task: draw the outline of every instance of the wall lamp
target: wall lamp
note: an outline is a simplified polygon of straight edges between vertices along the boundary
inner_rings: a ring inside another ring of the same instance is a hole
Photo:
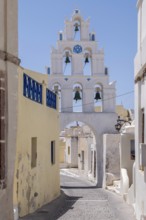
[[[129,123],[131,126],[131,119],[132,118],[128,117],[128,120],[121,119],[120,116],[118,116],[117,123],[115,126],[115,129],[119,132],[120,131],[122,126],[127,123]]]

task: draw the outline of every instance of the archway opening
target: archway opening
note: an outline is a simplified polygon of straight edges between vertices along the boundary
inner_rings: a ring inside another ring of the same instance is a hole
[[[80,172],[86,176],[88,178],[95,180],[96,178],[96,162],[97,164],[96,157],[96,139],[92,129],[86,124],[82,122],[78,121],[74,121],[70,123],[60,132],[60,166],[63,168],[70,168],[74,169],[78,172]]]
[[[83,97],[82,93],[83,95],[83,90],[81,84],[77,83],[75,83],[73,87],[73,112],[82,112],[83,108],[83,103],[82,99],[83,101]]]
[[[92,74],[92,66],[91,62],[92,64],[91,54],[91,50],[92,49],[88,48],[86,50],[85,48],[84,55],[83,63],[84,61],[83,67],[84,65],[83,74],[83,75],[87,76],[91,76]]]
[[[66,75],[71,75],[72,73],[72,61],[71,50],[70,49],[66,49],[64,52],[63,59],[63,74]]]
[[[75,20],[74,23],[74,41],[80,41],[81,37],[81,28],[80,21],[79,20]]]
[[[96,84],[94,88],[94,111],[97,112],[102,112],[103,108],[103,92],[102,85],[98,84]]]

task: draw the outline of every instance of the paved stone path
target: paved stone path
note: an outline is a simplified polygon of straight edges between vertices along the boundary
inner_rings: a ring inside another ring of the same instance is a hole
[[[41,209],[36,212],[21,219],[26,220],[58,220],[56,219],[63,220],[136,220],[133,213],[133,208],[125,203],[121,197],[121,196],[109,191],[102,189],[97,189],[93,183],[87,181],[78,175],[70,173],[70,171],[65,170],[61,170],[61,183],[62,193],[60,198],[49,204],[45,206]]]

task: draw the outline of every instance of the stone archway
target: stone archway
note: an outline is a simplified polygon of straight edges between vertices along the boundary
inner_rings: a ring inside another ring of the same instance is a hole
[[[96,140],[95,135],[91,127],[81,121],[73,121],[68,124],[68,125],[61,129],[60,138],[60,165],[63,169],[63,167],[74,168],[78,168],[78,171],[85,175],[88,179],[89,178],[94,181],[96,180]]]
[[[81,121],[89,126],[93,131],[95,135],[96,143],[96,155],[97,161],[96,166],[96,177],[97,187],[99,187],[99,188],[104,186],[104,178],[105,168],[103,164],[104,157],[103,152],[104,154],[103,147],[103,134],[108,133],[112,133],[116,132],[113,130],[115,129],[113,125],[116,123],[117,115],[118,114],[112,113],[101,113],[103,114],[97,113],[60,113],[60,131],[64,129],[70,122],[75,121]]]

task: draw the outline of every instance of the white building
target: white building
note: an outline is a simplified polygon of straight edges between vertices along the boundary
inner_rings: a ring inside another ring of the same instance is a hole
[[[136,154],[135,175],[135,207],[136,215],[138,220],[142,219],[146,219],[146,119],[145,115],[146,111],[146,0],[138,0],[137,2],[138,16],[138,39],[137,52],[134,63],[135,77],[135,138]]]
[[[103,176],[105,169],[103,166],[103,139],[102,137],[104,133],[111,133],[115,132],[114,126],[116,122],[117,116],[115,112],[115,82],[109,83],[109,78],[108,71],[104,63],[104,53],[103,49],[99,49],[96,39],[95,33],[89,31],[89,19],[85,20],[82,17],[79,10],[76,10],[70,20],[65,20],[65,27],[64,31],[59,32],[59,37],[56,48],[52,47],[51,58],[51,70],[47,69],[50,73],[49,78],[49,87],[59,95],[60,99],[60,117],[61,123],[60,130],[63,131],[67,125],[74,121],[82,122],[91,128],[96,138],[96,164],[97,168],[96,171],[97,187],[103,187]],[[98,108],[100,111],[96,112]],[[100,108],[96,107],[100,106]]]
[[[95,179],[96,163],[95,159],[96,153],[95,137],[91,129],[86,125],[77,124],[77,125],[71,127],[64,130],[66,131],[62,132],[62,138],[63,136],[65,142],[64,155],[64,166],[69,167],[73,167],[78,168],[78,170],[88,178],[89,177],[93,180]]]
[[[129,123],[127,122],[123,124],[122,129],[121,127],[120,144],[120,177],[121,175],[120,182],[120,192],[123,197],[128,203],[133,204],[135,203],[134,194],[134,176],[133,169],[135,162],[135,137],[134,133],[135,129],[134,121],[132,121]]]

